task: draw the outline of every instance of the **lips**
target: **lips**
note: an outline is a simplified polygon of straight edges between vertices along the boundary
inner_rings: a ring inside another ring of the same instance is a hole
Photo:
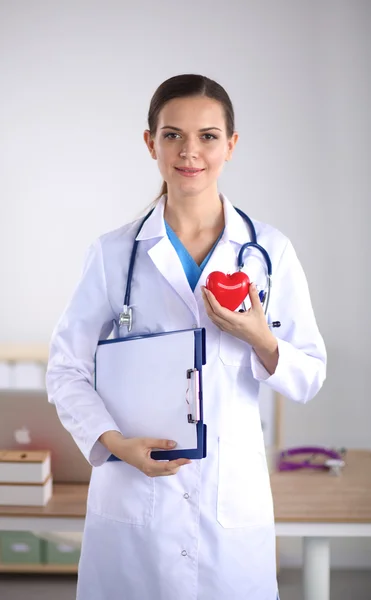
[[[189,168],[181,168],[175,167],[175,169],[182,172],[191,173],[197,173],[202,171],[205,169]]]

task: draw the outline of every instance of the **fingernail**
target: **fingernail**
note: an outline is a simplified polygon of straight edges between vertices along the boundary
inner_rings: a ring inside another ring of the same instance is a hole
[[[255,283],[251,283],[250,285],[251,289],[255,290],[256,288],[256,287]]]
[[[176,446],[176,442],[174,441],[168,441],[168,447],[174,447]]]

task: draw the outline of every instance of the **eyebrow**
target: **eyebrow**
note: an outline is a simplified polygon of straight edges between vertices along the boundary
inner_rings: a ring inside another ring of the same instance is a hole
[[[204,132],[212,130],[215,130],[222,131],[220,128],[216,127],[209,127],[205,128],[199,129],[199,132]],[[183,131],[179,128],[173,126],[169,126],[167,125],[163,127],[162,126],[161,130],[167,128],[175,130],[179,132],[181,132]]]

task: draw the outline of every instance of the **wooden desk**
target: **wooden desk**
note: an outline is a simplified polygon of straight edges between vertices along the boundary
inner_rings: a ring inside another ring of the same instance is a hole
[[[276,531],[278,536],[303,537],[303,578],[304,600],[330,600],[330,537],[371,537],[371,451],[351,450],[345,456],[345,466],[340,476],[334,476],[326,472],[307,469],[289,472],[275,472],[270,475],[275,508]]]
[[[277,523],[283,522],[332,523],[371,523],[371,451],[363,450],[351,450],[345,456],[345,466],[340,476],[332,476],[327,472],[306,469],[288,472],[276,472],[271,475],[271,482],[275,508],[275,518]]]
[[[53,531],[82,532],[85,518],[88,488],[88,484],[63,484],[53,483],[53,495],[46,507],[0,506],[0,530],[39,531]]]
[[[330,600],[329,580],[330,568],[329,537],[371,537],[371,451],[360,451],[356,450],[348,452],[345,458],[346,464],[340,477],[332,476],[327,472],[316,472],[308,470],[272,474],[271,479],[276,519],[276,532],[278,537],[302,537],[304,549],[304,568],[303,579],[305,600]],[[46,507],[0,507],[0,530],[12,530],[62,532],[83,532],[88,485],[78,485],[54,484],[53,497]]]

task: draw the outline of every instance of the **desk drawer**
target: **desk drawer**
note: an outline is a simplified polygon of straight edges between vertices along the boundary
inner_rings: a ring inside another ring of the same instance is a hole
[[[30,532],[25,532],[17,531],[15,532],[8,531],[4,532],[0,532],[0,562],[3,564],[40,564],[42,561],[42,544],[41,540]]]

